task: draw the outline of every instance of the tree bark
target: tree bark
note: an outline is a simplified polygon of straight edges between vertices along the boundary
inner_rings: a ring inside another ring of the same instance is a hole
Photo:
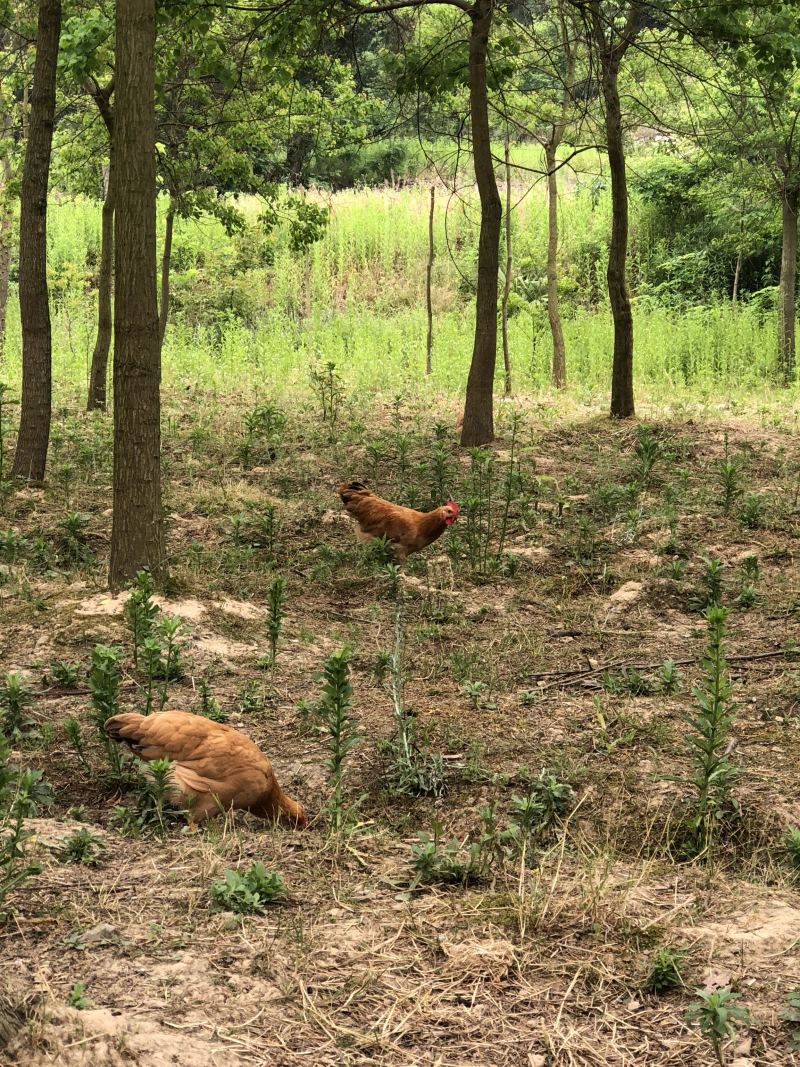
[[[40,0],[32,96],[22,182],[20,224],[19,293],[23,349],[21,418],[11,477],[40,483],[44,479],[50,435],[52,378],[51,357],[51,328],[46,270],[46,230],[48,185],[55,111],[56,73],[61,21],[61,0]]]
[[[545,146],[545,153],[547,172],[548,206],[547,290],[548,316],[552,339],[552,381],[555,388],[562,389],[566,388],[566,365],[565,346],[558,302],[558,272],[557,265],[558,243],[558,197],[556,168],[556,146],[553,137]]]
[[[102,209],[101,250],[98,285],[98,325],[95,345],[92,357],[86,411],[107,410],[107,368],[112,336],[112,305],[114,226],[114,168],[112,151],[112,160],[109,171],[106,193]]]
[[[742,250],[738,251],[733,282],[732,293],[732,304],[735,305],[737,303],[743,256]]]
[[[430,191],[430,204],[428,220],[428,256],[426,268],[426,300],[427,322],[426,347],[426,375],[430,375],[432,371],[433,310],[432,305],[432,272],[434,260],[434,224],[435,186],[432,185]]]
[[[109,145],[109,165],[105,185],[101,229],[101,252],[98,285],[98,327],[91,365],[87,399],[87,411],[107,409],[107,372],[112,333],[112,302],[115,193],[114,170],[114,127],[111,99],[114,89],[113,77],[103,89],[92,79],[85,84],[86,92],[94,99],[107,130]]]
[[[783,385],[789,385],[794,378],[796,347],[795,334],[796,277],[797,273],[798,203],[800,197],[798,189],[784,189],[782,199],[782,248],[779,293],[778,375]]]
[[[160,460],[160,352],[156,278],[156,180],[154,78],[155,12],[154,0],[116,0],[116,104],[114,148],[116,198],[115,227],[114,447],[113,520],[109,582],[113,591],[123,587],[140,569],[148,569],[158,579],[163,567],[163,535]]]
[[[3,185],[0,189],[0,368],[3,364],[6,327],[7,309],[11,255],[11,242],[12,212],[11,203],[7,195],[7,190],[11,177],[11,163],[6,155],[1,160]]]
[[[170,274],[174,224],[176,209],[174,203],[171,198],[166,216],[164,244],[162,253],[161,276],[161,296],[159,308],[159,345],[163,346],[168,320],[170,300]]]
[[[504,155],[506,193],[505,216],[505,232],[506,254],[504,282],[501,305],[501,319],[504,368],[504,396],[510,396],[512,391],[512,381],[508,332],[508,302],[511,289],[513,259],[512,250],[511,213],[511,181],[510,148],[508,137],[506,137]]]
[[[467,385],[461,443],[463,447],[490,443],[494,438],[493,415],[493,390],[497,343],[499,252],[502,212],[491,152],[486,66],[489,36],[492,24],[494,0],[477,0],[469,13],[472,20],[469,48],[469,76],[471,124],[475,175],[481,204],[481,218],[478,257],[475,333],[471,365]]]

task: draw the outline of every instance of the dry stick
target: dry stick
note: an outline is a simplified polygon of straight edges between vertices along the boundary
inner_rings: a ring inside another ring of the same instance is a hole
[[[426,298],[427,320],[426,355],[426,375],[430,375],[432,371],[432,348],[433,326],[432,293],[431,287],[432,283],[432,272],[434,257],[434,220],[435,186],[431,184],[430,195],[430,206],[428,224],[428,257],[426,271]]]
[[[506,190],[505,221],[506,253],[505,275],[501,306],[501,317],[504,370],[504,392],[506,396],[511,395],[512,387],[510,357],[508,335],[508,303],[511,286],[512,255],[511,234],[511,175],[509,139],[506,135],[505,146],[505,168]]]
[[[550,677],[555,677],[553,681],[541,686],[542,690],[561,685],[568,685],[602,673],[612,668],[621,667],[631,667],[640,671],[652,670],[662,666],[663,661],[643,664],[632,663],[620,660],[610,662],[595,668],[573,670],[542,672],[530,675],[531,679]],[[770,652],[745,654],[726,656],[726,662],[731,663],[794,656],[798,654],[792,650],[783,649]],[[673,661],[676,666],[686,666],[695,664],[699,661],[697,657]]]

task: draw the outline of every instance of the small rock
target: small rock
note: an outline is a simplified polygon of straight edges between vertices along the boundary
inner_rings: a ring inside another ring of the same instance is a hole
[[[83,948],[106,944],[117,944],[121,939],[117,928],[110,924],[105,923],[101,923],[81,933],[75,941],[76,947]]]
[[[630,581],[624,584],[610,596],[608,603],[609,612],[614,613],[622,611],[627,607],[635,602],[642,594],[643,586],[642,582]]]

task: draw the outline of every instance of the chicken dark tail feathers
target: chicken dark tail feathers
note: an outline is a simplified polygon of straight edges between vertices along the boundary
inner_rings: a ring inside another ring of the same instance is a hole
[[[370,492],[368,488],[364,483],[358,481],[354,481],[349,483],[343,483],[339,488],[339,494],[342,501],[346,504],[350,498],[350,493],[366,492]]]

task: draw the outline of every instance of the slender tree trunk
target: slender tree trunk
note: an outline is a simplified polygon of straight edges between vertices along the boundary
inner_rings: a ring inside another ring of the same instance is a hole
[[[107,409],[107,369],[112,336],[113,241],[114,237],[114,168],[113,149],[102,213],[101,238],[101,250],[98,285],[98,326],[91,364],[87,403],[87,411]]]
[[[61,0],[40,0],[30,119],[23,172],[21,199],[19,273],[19,293],[23,348],[21,419],[11,477],[36,482],[44,480],[49,442],[51,411],[51,329],[46,268],[46,230],[48,185],[55,110],[56,75],[61,19]]]
[[[161,274],[161,296],[159,310],[159,343],[162,348],[168,321],[170,298],[170,275],[174,222],[176,210],[171,198],[166,217],[164,243],[162,255]]]
[[[741,249],[738,251],[735,268],[735,272],[733,281],[732,296],[732,304],[736,305],[738,299],[738,295],[741,271],[743,255]]]
[[[505,216],[505,232],[506,254],[504,284],[501,305],[501,318],[504,367],[504,396],[510,396],[512,391],[512,381],[508,332],[508,302],[511,288],[513,260],[512,251],[511,210],[511,181],[510,148],[508,137],[506,137],[504,155],[506,193]]]
[[[7,192],[11,177],[11,164],[8,156],[4,156],[0,164],[3,182],[0,188],[0,367],[4,361],[4,354],[11,253],[12,205]]]
[[[797,189],[784,189],[782,200],[782,248],[779,297],[778,374],[783,384],[789,385],[794,378],[796,348],[795,337],[795,320],[798,230],[798,201],[800,197]]]
[[[618,418],[632,418],[635,414],[633,383],[633,325],[632,312],[626,277],[629,222],[629,212],[621,108],[618,87],[619,64],[614,56],[605,56],[603,63],[603,89],[608,158],[611,180],[612,222],[607,273],[608,290],[614,324],[614,344],[611,399],[611,416]]]
[[[481,218],[478,257],[475,334],[471,365],[467,385],[461,446],[471,446],[489,443],[494,438],[493,415],[493,390],[497,343],[499,249],[502,215],[501,202],[495,176],[491,150],[486,69],[489,36],[492,23],[494,0],[476,0],[470,14],[472,21],[469,50],[470,105],[474,166],[481,206]]]
[[[558,302],[558,271],[557,266],[558,244],[558,196],[556,168],[556,148],[553,137],[545,146],[545,153],[547,172],[548,206],[547,290],[548,317],[552,338],[552,382],[555,387],[563,390],[566,386],[566,363],[565,346]]]
[[[116,104],[114,148],[116,199],[115,226],[114,466],[113,483],[113,520],[109,582],[113,590],[119,589],[145,567],[158,578],[163,567],[163,537],[160,460],[160,352],[156,278],[156,176],[154,92],[155,0],[116,0]]]
[[[426,350],[426,375],[430,375],[432,371],[433,312],[432,303],[432,272],[435,252],[434,245],[434,219],[435,197],[435,186],[432,185],[430,191],[430,203],[428,221],[428,256],[426,268],[426,299],[427,321]]]

